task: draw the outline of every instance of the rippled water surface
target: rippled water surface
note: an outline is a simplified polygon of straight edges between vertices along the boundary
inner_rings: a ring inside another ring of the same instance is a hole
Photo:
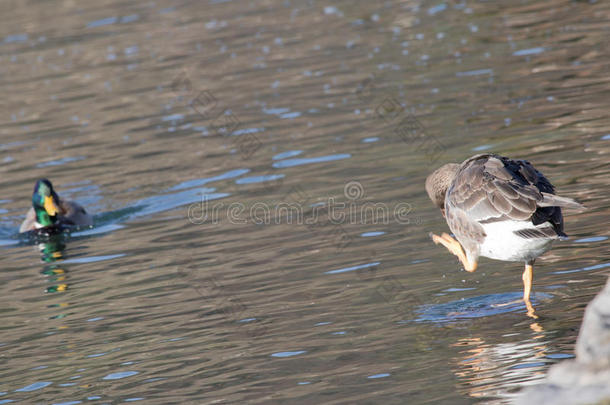
[[[3,253],[0,352],[0,403],[332,403],[507,403],[522,387],[539,382],[550,365],[571,356],[584,307],[604,283],[610,268],[608,249],[610,110],[610,7],[603,1],[426,2],[208,1],[8,1],[0,4],[0,149],[1,153],[0,244]],[[482,259],[476,273],[464,273],[453,256],[430,241],[428,233],[448,230],[423,190],[424,177],[443,162],[460,161],[484,150],[530,160],[552,180],[560,194],[576,198],[589,208],[583,213],[566,213],[566,230],[570,237],[537,261],[534,275],[536,319],[528,318],[520,297],[522,264]],[[77,200],[95,215],[95,226],[38,243],[18,238],[17,228],[30,204],[32,186],[37,178],[50,177],[61,197]]]

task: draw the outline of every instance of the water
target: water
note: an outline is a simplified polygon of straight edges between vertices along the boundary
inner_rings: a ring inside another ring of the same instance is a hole
[[[95,3],[5,3],[0,14],[0,86],[4,94],[0,119],[0,146],[3,177],[0,200],[0,246],[4,254],[0,362],[0,402],[33,403],[142,402],[149,403],[506,403],[525,386],[539,382],[550,365],[571,356],[585,305],[603,285],[610,265],[608,252],[609,114],[607,4],[603,2],[487,3],[372,3],[234,2],[133,2],[123,5],[103,0]],[[561,194],[576,198],[589,208],[584,214],[566,213],[566,231],[571,237],[537,261],[534,272],[536,319],[529,318],[521,301],[521,264],[482,260],[476,273],[461,272],[455,258],[431,242],[427,234],[448,228],[423,191],[424,178],[443,162],[460,161],[483,150],[529,159],[552,180]],[[28,207],[35,178],[50,177],[60,195],[80,202],[95,215],[95,227],[38,243],[19,239],[15,233]]]

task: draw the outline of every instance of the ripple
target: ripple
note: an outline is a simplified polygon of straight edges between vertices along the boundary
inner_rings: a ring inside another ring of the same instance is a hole
[[[109,353],[107,352],[102,352],[104,353],[98,353],[85,356],[88,358],[94,358],[103,356]]]
[[[343,13],[335,6],[325,6],[324,9],[324,14],[327,15],[336,15],[340,17],[344,16],[343,15]]]
[[[114,380],[126,378],[140,373],[137,371],[124,371],[126,372],[121,372],[113,373],[109,374],[102,378],[104,380]]]
[[[262,132],[264,132],[264,128],[246,128],[242,129],[239,129],[234,131],[231,135],[234,136],[242,135],[247,134]]]
[[[65,264],[74,263],[90,263],[102,261],[109,260],[121,257],[126,256],[126,254],[115,254],[113,255],[90,256],[89,257],[77,258],[63,260],[62,263],[67,263]]]
[[[386,232],[382,231],[373,231],[369,232],[366,232],[361,234],[360,236],[363,237],[371,237],[380,236],[386,234]]]
[[[86,28],[93,28],[102,26],[109,25],[116,23],[119,19],[116,17],[109,17],[97,20],[87,23]]]
[[[176,113],[177,114],[173,114],[162,117],[161,120],[165,122],[170,121],[179,121],[184,120],[185,117],[184,114],[180,114]]]
[[[84,156],[77,156],[75,157],[68,157],[60,159],[44,162],[43,162],[36,164],[36,168],[41,168],[53,166],[57,166],[76,161],[78,161],[86,159],[86,157]]]
[[[488,144],[484,144],[486,145],[481,145],[473,148],[470,150],[475,151],[482,151],[491,149],[494,145]]]
[[[608,237],[604,236],[595,236],[597,237],[592,237],[579,239],[574,241],[574,243],[581,243],[596,242],[603,241],[608,239]]]
[[[31,384],[22,388],[15,390],[15,392],[29,392],[44,388],[52,384],[52,382],[37,382],[32,384]]]
[[[280,118],[285,119],[292,119],[301,116],[301,112],[291,112],[283,114],[282,115],[281,113]]]
[[[309,164],[326,162],[333,161],[350,158],[352,156],[349,154],[336,154],[332,155],[329,155],[312,158],[306,158],[288,159],[277,162],[273,164],[273,168],[284,168],[297,166]]]
[[[137,14],[132,14],[134,15],[123,16],[120,21],[122,23],[128,23],[136,21],[139,19],[139,15]]]
[[[290,111],[290,109],[288,108],[263,108],[263,112],[266,114],[273,115],[278,115],[286,113]]]
[[[579,272],[595,270],[604,268],[609,267],[610,267],[610,262],[608,263],[603,263],[595,265],[585,267],[577,269],[560,271],[551,272],[551,274],[567,274]]]
[[[513,293],[491,294],[471,297],[440,304],[420,306],[415,312],[419,314],[415,322],[427,322],[440,323],[456,321],[466,319],[480,318],[500,314],[525,310],[527,309],[522,299],[522,293]],[[552,295],[544,293],[536,293],[531,298],[533,306],[542,299],[550,299]]]
[[[544,47],[534,47],[536,48],[532,48],[520,50],[513,52],[513,56],[525,56],[534,55],[542,53],[546,50]]]
[[[76,237],[79,236],[87,236],[101,234],[106,233],[125,228],[125,226],[118,224],[108,224],[104,225],[97,227],[97,226],[93,228],[75,232],[71,233],[71,235]]]
[[[563,359],[572,358],[576,357],[572,354],[562,353],[557,353],[553,354],[549,354],[545,356],[546,358],[555,359]]]
[[[328,271],[323,274],[337,274],[342,273],[349,272],[362,269],[376,266],[380,264],[380,262],[371,262],[373,263],[369,263],[350,267],[339,269]]]
[[[379,373],[381,374],[377,374],[366,377],[369,379],[376,379],[389,377],[392,374],[388,373]]]
[[[431,7],[427,10],[427,13],[431,16],[432,16],[447,9],[447,7],[445,3],[442,3],[435,6]]]
[[[524,369],[530,368],[541,367],[547,365],[543,362],[535,362],[531,363],[525,363],[519,364],[509,367],[509,370]]]
[[[300,350],[302,351],[293,351],[279,352],[271,354],[271,357],[275,357],[280,358],[290,357],[300,355],[308,352],[304,350]]]
[[[131,216],[133,218],[148,216],[180,207],[185,205],[224,198],[231,194],[225,193],[214,193],[215,189],[211,188],[196,188],[198,189],[185,190],[181,192],[163,195],[157,195],[137,201],[134,205],[140,209]]]
[[[493,69],[479,69],[477,70],[466,71],[460,72],[456,72],[456,76],[459,77],[464,77],[473,76],[484,75],[488,74],[489,75],[493,75]]]
[[[211,182],[225,180],[230,179],[241,176],[246,173],[250,172],[250,169],[236,169],[224,173],[220,175],[204,178],[195,179],[182,182],[177,185],[172,187],[167,190],[169,191],[173,191],[185,189],[192,188],[204,185]]]
[[[272,181],[284,178],[286,176],[283,174],[277,174],[275,175],[268,175],[254,176],[241,178],[235,181],[236,184],[251,184]]]
[[[300,155],[303,152],[300,150],[291,150],[283,152],[277,154],[273,156],[272,160],[279,160],[296,156]]]
[[[9,35],[4,38],[4,43],[24,42],[28,40],[28,34],[12,34],[14,35]]]

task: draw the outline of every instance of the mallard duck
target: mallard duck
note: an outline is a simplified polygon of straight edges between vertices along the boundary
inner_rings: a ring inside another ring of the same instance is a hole
[[[27,212],[26,217],[20,227],[19,233],[26,232],[47,227],[52,227],[64,225],[71,226],[91,226],[93,222],[92,218],[81,205],[72,201],[64,201],[56,194],[50,181],[46,179],[39,179],[35,185],[32,197],[32,208]]]
[[[465,270],[471,272],[476,270],[479,256],[505,261],[524,261],[526,266],[523,275],[524,291],[523,298],[529,310],[532,306],[529,301],[533,275],[533,265],[536,258],[550,249],[554,240],[568,237],[563,231],[562,207],[584,209],[582,205],[572,199],[555,195],[553,186],[546,177],[525,160],[515,160],[493,154],[478,154],[459,164],[450,163],[439,168],[426,179],[425,188],[431,200],[440,209],[456,239],[444,232],[441,236],[430,234],[435,244],[441,244],[458,257]]]

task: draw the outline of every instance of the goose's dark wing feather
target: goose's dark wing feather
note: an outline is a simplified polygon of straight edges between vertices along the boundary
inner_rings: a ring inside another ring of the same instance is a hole
[[[459,209],[471,220],[480,224],[504,220],[531,221],[535,226],[549,221],[556,236],[563,236],[563,222],[561,210],[558,206],[548,206],[542,207],[538,205],[554,194],[554,189],[551,183],[526,160],[514,160],[491,154],[484,154],[475,156],[463,162],[446,195],[448,208]],[[524,234],[523,237],[541,237],[533,235]]]

